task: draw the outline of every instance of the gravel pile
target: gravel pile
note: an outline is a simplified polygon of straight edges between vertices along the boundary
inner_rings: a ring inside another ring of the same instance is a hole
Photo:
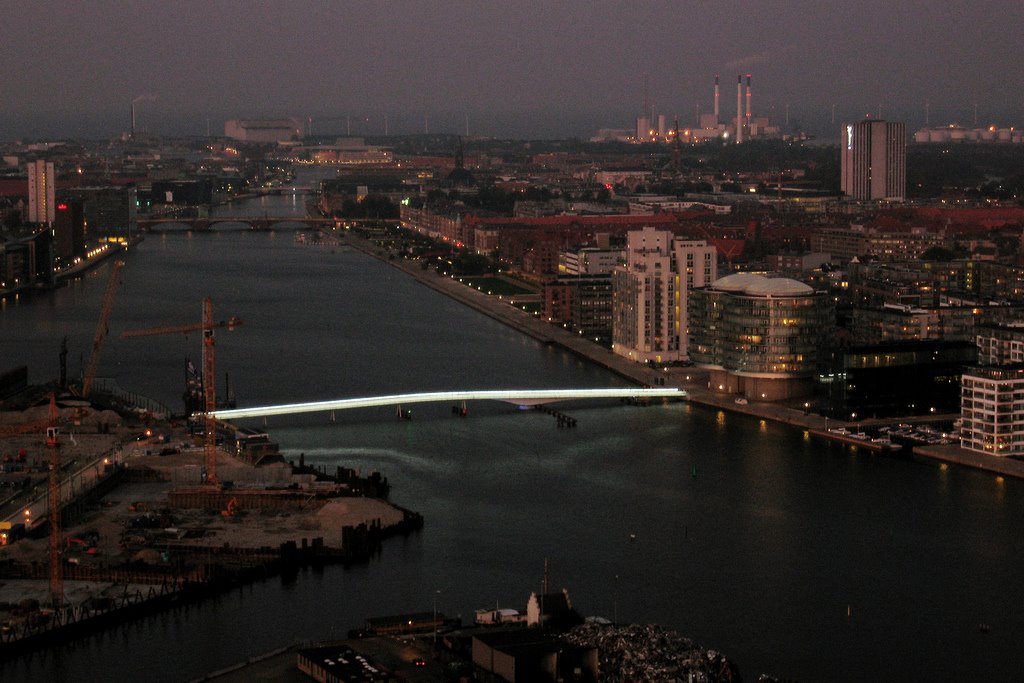
[[[678,681],[688,683],[736,682],[742,680],[736,667],[721,654],[713,650],[705,650],[691,640],[675,632],[656,625],[607,625],[588,623],[572,629],[564,635],[565,639],[576,645],[599,648],[600,680],[612,682],[651,682],[666,683]]]

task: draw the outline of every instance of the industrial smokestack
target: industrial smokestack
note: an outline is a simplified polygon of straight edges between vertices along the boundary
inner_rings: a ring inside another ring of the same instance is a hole
[[[135,105],[134,99],[131,104],[131,116],[130,139],[134,139],[136,122]]]
[[[749,126],[752,115],[751,104],[752,91],[751,86],[751,74],[746,74],[746,117],[747,123]]]
[[[739,144],[743,142],[743,127],[744,123],[743,114],[743,95],[742,74],[737,76],[736,116],[735,122],[736,124],[736,143]]]
[[[714,118],[716,126],[720,119],[719,102],[720,93],[719,88],[719,76],[717,73],[715,76],[714,95]]]

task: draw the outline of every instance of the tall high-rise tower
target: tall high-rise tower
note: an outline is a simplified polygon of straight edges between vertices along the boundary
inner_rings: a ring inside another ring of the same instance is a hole
[[[868,120],[846,125],[842,132],[841,159],[841,190],[847,197],[858,200],[883,200],[904,201],[906,193],[906,136],[904,123],[878,120]]]
[[[40,160],[36,160],[28,163],[29,206],[28,223],[51,223],[55,217],[55,196],[56,176],[53,163]]]
[[[688,294],[692,289],[708,285],[717,278],[716,248],[701,240],[685,240],[674,237],[670,231],[647,227],[627,234],[627,261],[613,272],[613,352],[639,362],[668,362],[687,358],[689,337],[687,327]]]

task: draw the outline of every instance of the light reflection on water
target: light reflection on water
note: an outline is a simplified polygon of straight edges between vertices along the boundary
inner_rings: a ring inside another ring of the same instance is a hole
[[[465,615],[496,600],[518,608],[539,584],[544,558],[550,559],[555,586],[567,586],[582,611],[666,624],[735,658],[748,679],[763,671],[809,680],[1007,678],[1020,671],[1024,615],[1008,606],[1024,603],[1024,503],[1021,482],[962,469],[828,445],[794,430],[696,406],[578,406],[563,410],[580,420],[576,429],[558,429],[549,415],[494,405],[473,406],[468,418],[451,417],[450,406],[418,407],[413,421],[397,421],[388,410],[268,423],[271,434],[293,460],[304,451],[307,463],[381,470],[391,481],[394,501],[425,513],[423,532],[387,542],[382,555],[367,566],[304,571],[294,584],[270,579],[190,609],[167,613],[85,641],[61,653],[0,667],[3,680],[93,677],[168,680],[194,677],[279,646],[295,637],[320,638],[345,632],[368,616],[429,608],[431,596],[442,587],[446,612]],[[382,264],[351,252],[332,254],[297,246],[288,234],[233,233],[153,236],[130,255],[101,369],[127,387],[177,405],[185,357],[197,357],[199,338],[156,338],[141,347],[116,338],[116,330],[197,320],[202,296],[213,295],[216,314],[241,316],[245,326],[217,337],[219,368],[230,373],[240,405],[485,386],[608,386],[619,381],[569,355],[537,343],[438,295]],[[72,364],[89,346],[106,276],[102,268],[72,286],[4,309],[0,318],[0,359],[31,364],[32,381],[56,375],[59,335],[69,334]],[[991,632],[980,638],[977,623],[990,624]]]

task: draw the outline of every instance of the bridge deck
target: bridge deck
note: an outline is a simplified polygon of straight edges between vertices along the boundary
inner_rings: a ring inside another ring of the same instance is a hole
[[[332,411],[340,410],[420,403],[483,400],[497,400],[519,405],[529,406],[568,400],[608,398],[686,398],[686,392],[677,388],[602,388],[598,389],[501,390],[453,391],[402,394],[374,397],[342,399],[326,401],[219,410],[212,414],[218,419],[233,419]]]

